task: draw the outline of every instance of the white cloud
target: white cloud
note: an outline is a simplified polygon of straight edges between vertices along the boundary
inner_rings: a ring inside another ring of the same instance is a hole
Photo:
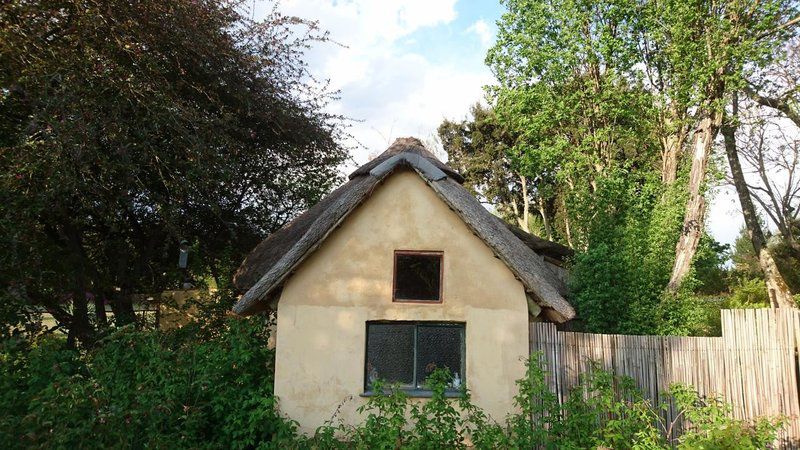
[[[489,47],[494,39],[494,34],[489,25],[484,19],[479,19],[470,26],[466,31],[477,35],[481,43],[482,47],[487,48]]]
[[[456,20],[455,0],[414,0],[399,2],[364,0],[337,1],[333,0],[284,0],[278,7],[282,13],[320,22],[320,27],[330,32],[331,38],[343,46],[328,43],[315,46],[307,55],[310,68],[318,78],[330,79],[332,88],[341,90],[341,99],[330,107],[331,111],[359,121],[349,130],[366,149],[357,150],[353,156],[357,164],[362,164],[385,149],[394,139],[404,136],[415,136],[428,141],[444,117],[464,117],[469,105],[482,98],[482,86],[491,82],[491,74],[482,64],[483,55],[467,55],[466,59],[475,59],[476,64],[451,64],[433,59],[411,34],[422,29],[446,25]],[[264,5],[257,5],[256,17],[264,14]]]
[[[725,185],[715,188],[712,194],[707,221],[707,228],[709,233],[719,242],[725,244],[733,244],[739,235],[740,231],[744,225],[744,222],[737,194],[734,188],[729,185]]]

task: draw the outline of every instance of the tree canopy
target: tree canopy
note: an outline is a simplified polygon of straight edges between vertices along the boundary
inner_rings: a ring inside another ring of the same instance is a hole
[[[0,266],[8,312],[29,312],[32,305],[46,309],[76,338],[91,342],[96,326],[104,322],[104,302],[111,302],[117,322],[131,321],[130,294],[155,292],[180,285],[176,268],[178,243],[185,238],[193,247],[193,268],[198,276],[210,272],[219,284],[226,284],[233,266],[266,234],[315,201],[338,181],[338,166],[348,154],[338,143],[342,121],[323,111],[332,94],[308,75],[302,53],[311,41],[328,39],[315,23],[279,14],[275,9],[263,21],[251,21],[237,2],[179,0],[166,2],[43,0],[5,2],[0,8],[0,228],[3,248]]]
[[[794,1],[774,0],[755,4],[733,0],[718,2],[633,2],[625,0],[580,1],[505,0],[495,44],[485,58],[498,82],[488,88],[488,112],[476,108],[455,134],[453,122],[443,122],[439,135],[451,158],[470,167],[467,172],[481,175],[477,190],[500,205],[498,212],[507,219],[518,220],[504,205],[531,204],[548,226],[535,229],[578,250],[572,268],[573,299],[587,330],[629,333],[703,333],[695,311],[700,301],[693,295],[721,287],[719,264],[723,248],[705,234],[708,189],[721,181],[726,168],[712,153],[731,95],[743,89],[760,90],[774,99],[792,99],[791,76],[781,78],[779,83],[765,81],[765,73],[790,71],[791,64],[781,63],[798,21],[798,5]],[[503,134],[487,133],[486,117],[493,117],[492,128]],[[529,180],[524,196],[518,180]]]

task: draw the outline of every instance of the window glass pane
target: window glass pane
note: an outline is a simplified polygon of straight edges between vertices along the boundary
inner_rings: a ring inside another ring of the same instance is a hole
[[[395,299],[434,301],[439,301],[440,289],[441,255],[435,254],[411,254],[397,253],[396,258],[395,277]]]
[[[463,326],[418,325],[417,336],[417,379],[416,383],[418,388],[424,388],[425,379],[435,368],[448,368],[453,375],[458,374],[459,378],[463,380],[462,366]]]
[[[405,387],[413,387],[414,337],[414,324],[368,324],[367,331],[367,356],[365,380],[365,388],[369,391],[371,382],[378,378],[391,383],[398,383]]]

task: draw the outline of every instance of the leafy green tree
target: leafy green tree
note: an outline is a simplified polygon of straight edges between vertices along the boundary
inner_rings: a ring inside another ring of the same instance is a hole
[[[694,261],[695,277],[697,281],[696,291],[701,294],[710,295],[724,293],[729,290],[729,274],[725,267],[730,255],[730,246],[727,244],[722,244],[706,233],[701,241]]]
[[[531,178],[545,173],[552,182],[557,227],[578,252],[572,269],[574,301],[588,328],[598,331],[647,332],[676,330],[675,324],[694,317],[692,291],[704,288],[704,261],[694,261],[704,233],[706,181],[711,172],[710,148],[719,130],[727,94],[743,84],[746,72],[770,63],[773,51],[789,37],[797,10],[795,2],[777,0],[753,5],[747,2],[631,2],[622,0],[574,1],[507,0],[506,12],[498,23],[498,39],[486,58],[499,83],[489,89],[496,115],[516,138],[508,153],[519,156],[521,174]],[[666,286],[673,288],[674,298],[662,294]]]
[[[460,122],[445,120],[438,128],[438,136],[448,156],[448,164],[465,177],[465,186],[476,195],[495,207],[497,211],[504,219],[526,231],[546,236],[550,239],[554,238],[552,225],[554,210],[551,192],[552,182],[546,173],[539,174],[534,179],[520,172],[520,155],[513,152],[517,137],[502,124],[490,108],[477,103],[470,110],[470,117]],[[538,211],[538,219],[533,215]]]
[[[119,325],[133,320],[130,293],[154,292],[179,286],[180,276],[175,269],[178,243],[184,238],[192,244],[195,274],[211,273],[224,288],[234,265],[258,240],[324,194],[337,180],[337,166],[347,154],[337,143],[340,120],[321,111],[330,97],[308,74],[301,55],[311,40],[325,39],[314,23],[272,12],[264,21],[251,21],[236,1],[189,1],[152,2],[53,0],[13,1],[0,5],[0,232],[4,251],[0,259],[0,277],[6,302],[45,308],[69,331],[70,340],[90,343],[106,321],[103,302],[110,301]]]
[[[650,37],[653,43],[644,54],[652,54],[657,68],[668,67],[663,73],[667,88],[661,90],[660,96],[668,104],[677,99],[692,112],[692,123],[695,127],[687,153],[692,156],[687,189],[688,193],[681,234],[676,246],[674,263],[668,287],[673,292],[677,290],[689,272],[704,229],[706,211],[705,184],[713,143],[722,126],[726,96],[746,85],[746,72],[769,64],[776,52],[791,35],[798,11],[797,2],[790,0],[773,0],[754,4],[736,0],[687,2],[677,0],[662,2],[649,2],[643,10],[643,35]]]
[[[644,77],[637,67],[639,58],[636,6],[622,2],[546,2],[532,1],[505,1],[507,10],[499,24],[497,44],[490,50],[487,59],[500,84],[490,89],[498,118],[518,136],[511,152],[519,155],[521,173],[533,179],[543,173],[550,184],[548,191],[557,194],[555,220],[567,243],[579,250],[572,268],[573,299],[583,323],[591,330],[646,333],[657,331],[659,320],[655,313],[661,298],[661,291],[667,282],[673,257],[663,249],[673,246],[680,229],[680,208],[685,177],[669,186],[663,184],[656,97],[648,88]]]
[[[525,0],[505,2],[507,10],[499,23],[497,44],[488,52],[487,60],[500,84],[490,90],[497,115],[518,137],[512,150],[517,154],[521,173],[533,179],[540,175],[552,181],[551,193],[561,192],[565,194],[561,224],[573,245],[585,249],[594,218],[610,205],[594,201],[603,181],[621,171],[647,171],[656,166],[658,150],[651,125],[653,121],[653,100],[634,72],[636,44],[633,25],[623,7],[606,2],[550,2]]]

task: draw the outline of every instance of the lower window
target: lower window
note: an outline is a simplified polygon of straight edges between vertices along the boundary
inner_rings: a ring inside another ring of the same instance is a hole
[[[379,379],[389,384],[399,385],[403,390],[426,392],[425,380],[437,368],[446,368],[452,373],[452,381],[449,390],[457,391],[464,382],[465,352],[464,323],[412,322],[367,322],[367,333],[365,380],[365,390],[369,392],[373,383]]]

